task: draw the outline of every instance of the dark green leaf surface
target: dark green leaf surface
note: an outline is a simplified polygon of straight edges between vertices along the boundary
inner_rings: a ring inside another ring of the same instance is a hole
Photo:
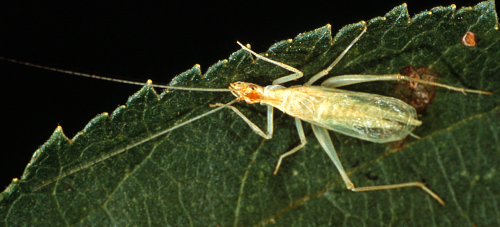
[[[356,193],[346,190],[337,171],[314,137],[309,126],[305,126],[308,144],[303,150],[285,160],[277,176],[272,174],[279,156],[300,143],[292,118],[276,111],[273,140],[266,140],[257,135],[237,116],[229,110],[224,110],[154,139],[149,137],[211,109],[207,104],[231,101],[234,97],[229,94],[171,91],[158,95],[150,86],[146,86],[130,98],[126,104],[109,115],[103,114],[93,119],[81,133],[70,140],[65,137],[61,128],[57,129],[47,143],[36,152],[21,178],[0,194],[0,226],[64,226],[68,225],[165,226],[261,226],[343,225],[350,226],[412,225],[419,226],[491,226],[499,223],[500,210],[499,143],[500,115],[498,93],[500,89],[500,33],[493,0],[471,8],[440,7],[419,14],[410,19],[405,5],[398,6],[384,17],[368,21],[368,31],[329,75],[397,73],[407,66],[424,66],[436,71],[441,83],[495,92],[493,96],[467,95],[438,88],[436,97],[421,118],[423,125],[415,130],[415,134],[422,136],[421,140],[409,139],[399,144],[376,144],[331,132],[332,140],[354,184],[360,186],[423,181],[449,204],[443,207],[418,188]],[[332,62],[359,33],[363,26],[359,23],[344,27],[332,40],[329,25],[300,35],[292,41],[278,42],[267,51],[269,58],[289,64],[303,71],[306,76],[296,83],[302,83]],[[196,87],[227,87],[230,82],[244,81],[267,85],[274,79],[289,74],[287,71],[251,57],[246,51],[237,51],[226,61],[220,61],[202,75],[197,66],[177,77],[172,85]],[[265,128],[265,110],[264,106],[241,103],[234,105],[260,127]],[[346,87],[347,89],[391,96],[393,83],[370,83]],[[462,46],[460,40],[467,30],[479,37],[476,47]]]

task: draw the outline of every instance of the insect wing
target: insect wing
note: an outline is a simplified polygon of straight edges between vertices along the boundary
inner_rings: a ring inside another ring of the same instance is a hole
[[[343,134],[357,138],[374,142],[382,143],[399,140],[404,138],[417,126],[422,123],[416,119],[416,111],[413,107],[398,99],[374,94],[355,92],[329,88],[320,87],[326,94],[321,102],[319,112],[322,114],[312,123]]]

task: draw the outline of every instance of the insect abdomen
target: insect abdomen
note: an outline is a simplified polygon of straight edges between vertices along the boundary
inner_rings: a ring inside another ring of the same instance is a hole
[[[399,140],[407,136],[415,127],[421,125],[420,121],[416,119],[416,112],[414,108],[400,100],[394,98],[371,94],[347,91],[313,86],[309,87],[298,86],[276,90],[277,94],[272,97],[281,97],[280,105],[273,105],[273,106],[292,116],[326,128],[335,131],[351,136],[369,141],[382,143]]]

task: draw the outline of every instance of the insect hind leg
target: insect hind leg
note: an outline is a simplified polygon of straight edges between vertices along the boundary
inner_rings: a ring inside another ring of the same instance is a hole
[[[325,151],[330,157],[339,171],[340,174],[347,188],[348,189],[354,192],[371,191],[380,190],[384,190],[400,188],[407,187],[419,187],[421,188],[439,202],[440,204],[445,205],[445,202],[436,194],[428,188],[421,182],[410,182],[398,184],[383,185],[373,186],[359,187],[355,187],[351,180],[350,180],[339,159],[337,155],[334,147],[327,130],[321,126],[312,125],[312,129],[318,140],[321,145]]]
[[[338,87],[360,83],[380,81],[401,81],[399,80],[409,81],[441,87],[446,88],[450,90],[461,92],[465,94],[466,92],[470,93],[474,93],[490,95],[492,94],[492,92],[477,90],[456,87],[436,82],[419,79],[413,78],[399,74],[374,75],[369,75],[353,74],[351,75],[344,75],[332,77],[324,81],[321,86],[328,87]]]

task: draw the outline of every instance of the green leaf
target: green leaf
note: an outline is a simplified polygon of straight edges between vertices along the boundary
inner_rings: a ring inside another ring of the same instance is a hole
[[[494,2],[489,0],[472,8],[438,7],[409,18],[405,4],[396,7],[383,18],[374,18],[368,22],[368,31],[331,72],[330,76],[346,74],[382,74],[397,73],[407,66],[424,66],[436,71],[440,82],[454,86],[493,91],[493,96],[458,93],[438,88],[436,96],[422,117],[423,125],[414,131],[421,139],[409,139],[397,144],[376,144],[331,132],[332,140],[355,186],[362,186],[423,181],[448,203],[443,207],[418,188],[356,193],[346,190],[337,170],[315,139],[310,127],[304,124],[308,142],[304,149],[285,160],[277,175],[271,175],[280,155],[300,143],[292,118],[276,110],[273,140],[266,140],[257,135],[231,110],[223,110],[186,126],[152,139],[157,133],[211,110],[208,104],[233,100],[231,94],[172,91],[158,95],[148,84],[110,115],[102,114],[92,120],[81,133],[69,141],[59,127],[47,142],[34,154],[21,179],[15,180],[0,196],[0,226],[133,225],[181,226],[322,225],[372,226],[389,225],[401,226],[409,222],[419,225],[487,226],[498,222],[500,197],[499,99],[497,95],[500,90],[500,36]],[[358,23],[345,27],[332,39],[329,25],[299,35],[291,42],[286,40],[276,43],[265,53],[270,58],[303,70],[305,77],[296,83],[301,84],[331,63],[360,32],[363,25]],[[226,61],[219,61],[202,76],[198,65],[178,76],[171,84],[178,86],[203,87],[227,87],[230,82],[244,81],[267,85],[274,79],[291,73],[268,63],[253,59],[247,52],[239,50]],[[234,105],[263,129],[266,121],[265,107],[241,103]],[[345,89],[391,96],[393,83],[383,82],[350,86]],[[473,31],[479,39],[475,47],[464,46],[460,42],[466,31]]]

